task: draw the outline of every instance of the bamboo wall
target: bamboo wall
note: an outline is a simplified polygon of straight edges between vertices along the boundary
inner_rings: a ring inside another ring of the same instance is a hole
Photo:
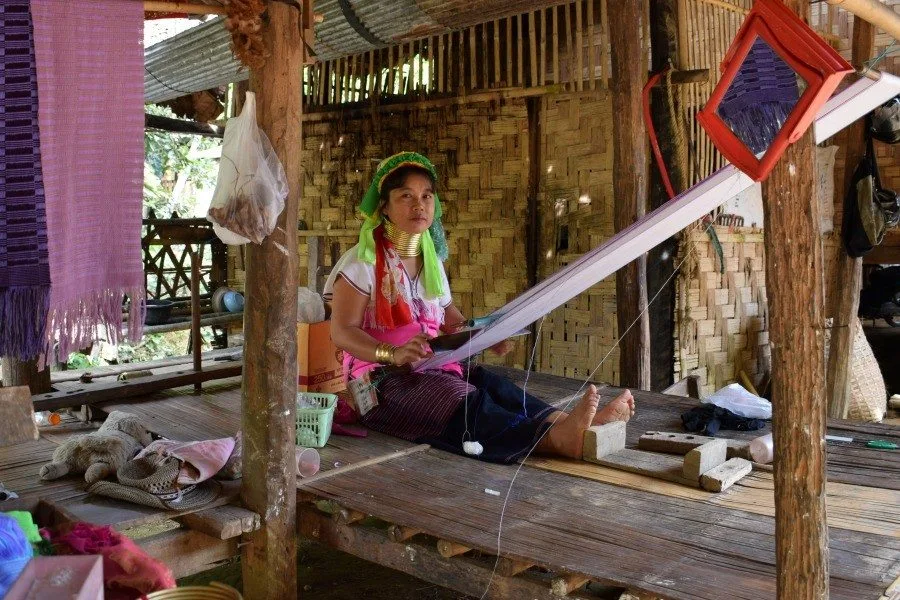
[[[768,327],[765,276],[764,239],[760,229],[713,226],[722,251],[720,258],[712,239],[703,227],[694,228],[681,242],[678,260],[682,267],[677,282],[676,309],[676,347],[675,380],[693,374],[699,376],[701,393],[704,397],[737,380],[742,369],[755,385],[771,367],[771,353],[768,343]]]

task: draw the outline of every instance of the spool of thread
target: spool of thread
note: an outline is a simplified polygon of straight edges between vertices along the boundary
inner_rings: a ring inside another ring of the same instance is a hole
[[[754,461],[759,463],[766,464],[771,463],[774,455],[773,440],[772,433],[759,437],[751,441],[749,447],[749,451]]]
[[[17,579],[32,556],[32,548],[16,519],[0,513],[0,598],[4,597],[9,589]]]

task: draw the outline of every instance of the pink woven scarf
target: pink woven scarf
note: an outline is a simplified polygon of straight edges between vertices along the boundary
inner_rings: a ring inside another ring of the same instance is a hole
[[[45,356],[49,360],[58,341],[58,354],[64,361],[69,353],[85,348],[98,337],[98,328],[105,327],[108,340],[116,344],[123,334],[123,297],[127,295],[132,304],[125,333],[130,340],[141,339],[145,296],[141,251],[143,152],[143,3],[132,0],[32,0],[38,87],[42,162],[46,201],[51,287]]]

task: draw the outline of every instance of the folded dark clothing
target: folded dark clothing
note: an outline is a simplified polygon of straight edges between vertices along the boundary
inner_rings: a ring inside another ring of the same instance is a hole
[[[693,408],[681,415],[684,427],[688,431],[713,436],[721,429],[743,431],[754,431],[764,428],[766,424],[765,420],[743,417],[727,409],[711,404],[705,404]]]

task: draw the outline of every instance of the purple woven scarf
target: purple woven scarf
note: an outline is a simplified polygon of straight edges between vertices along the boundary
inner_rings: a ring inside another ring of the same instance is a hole
[[[46,221],[39,141],[37,84],[29,0],[0,0],[0,76],[0,356],[14,356],[22,360],[35,358],[43,347],[50,291],[50,277]]]
[[[39,118],[52,286],[44,357],[50,358],[55,348],[63,361],[70,352],[84,349],[103,333],[112,344],[124,337],[137,341],[143,332],[144,284],[141,244],[143,153],[143,3],[132,0],[31,0],[39,99]],[[127,296],[132,303],[127,322],[123,324],[123,299]]]

